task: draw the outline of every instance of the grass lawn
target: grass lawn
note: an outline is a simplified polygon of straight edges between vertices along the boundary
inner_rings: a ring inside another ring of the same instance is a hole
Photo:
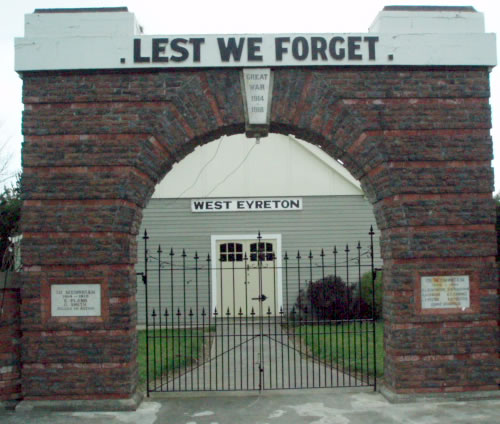
[[[150,379],[159,378],[161,374],[166,375],[190,366],[197,362],[204,354],[205,346],[209,341],[209,334],[210,330],[192,329],[162,329],[161,339],[158,330],[156,330],[156,338],[153,338],[153,331],[149,329],[149,373]],[[140,385],[146,385],[146,330],[140,330],[138,333],[138,351],[139,381]]]
[[[300,337],[314,357],[316,357],[326,362],[334,362],[341,368],[348,370],[350,365],[351,372],[355,371],[362,372],[365,376],[367,368],[370,375],[374,375],[373,350],[373,336],[371,323],[363,323],[360,331],[360,323],[346,323],[335,326],[323,325],[304,325],[295,328],[295,335]],[[375,327],[376,353],[376,373],[378,378],[383,375],[384,356],[383,341],[383,321],[377,321]]]

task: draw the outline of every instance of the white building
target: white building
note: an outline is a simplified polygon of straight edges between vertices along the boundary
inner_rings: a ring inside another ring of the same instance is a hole
[[[149,285],[154,288],[158,285],[157,267],[161,266],[162,299],[171,295],[167,292],[172,284],[176,304],[188,304],[221,309],[221,304],[231,306],[230,311],[257,306],[258,287],[257,252],[262,251],[262,292],[267,293],[264,309],[270,308],[275,314],[286,304],[294,304],[298,293],[297,266],[297,251],[301,254],[300,263],[307,275],[300,278],[302,289],[309,280],[320,278],[322,271],[317,267],[323,249],[327,275],[333,273],[333,248],[337,247],[338,274],[344,275],[345,249],[349,244],[351,259],[361,252],[366,265],[370,238],[368,233],[371,225],[376,229],[372,207],[364,196],[359,184],[342,165],[318,147],[289,135],[272,134],[258,142],[243,135],[224,137],[198,148],[175,166],[158,186],[144,213],[140,237],[146,228],[149,236]],[[144,285],[138,284],[139,321],[144,322]],[[147,295],[152,309],[158,302],[158,291],[152,288]],[[139,238],[139,271],[143,270],[143,240]],[[293,287],[285,287],[285,268]],[[378,232],[374,249],[378,258]],[[158,263],[158,244],[163,249]],[[262,238],[259,246],[257,238],[259,231]],[[313,263],[314,276],[308,267]],[[188,272],[183,273],[183,260]],[[289,261],[283,263],[285,252]],[[211,258],[210,267],[207,261],[208,254]],[[199,268],[196,277],[194,266]],[[358,253],[358,241],[362,244]],[[197,252],[199,260],[193,259]]]

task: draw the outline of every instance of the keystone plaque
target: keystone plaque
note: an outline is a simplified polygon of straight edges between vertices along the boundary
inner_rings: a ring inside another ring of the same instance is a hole
[[[51,315],[54,317],[78,317],[101,316],[101,286],[98,284],[71,284],[67,285],[59,284],[55,284],[51,286]]]
[[[272,85],[272,74],[270,68],[250,68],[248,69],[243,69],[242,76],[246,121],[246,133],[247,137],[263,137],[267,136],[269,129],[270,112]]]

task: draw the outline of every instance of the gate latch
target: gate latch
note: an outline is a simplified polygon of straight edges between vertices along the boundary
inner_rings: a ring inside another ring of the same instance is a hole
[[[268,297],[264,294],[263,293],[260,297],[252,298],[252,300],[265,301],[267,298]]]

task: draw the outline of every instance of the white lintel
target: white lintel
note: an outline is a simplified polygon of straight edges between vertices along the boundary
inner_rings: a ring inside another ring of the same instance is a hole
[[[244,67],[334,66],[496,66],[496,34],[484,33],[484,15],[471,8],[449,7],[387,7],[380,13],[368,33],[278,34],[193,35],[144,35],[133,14],[124,8],[76,9],[41,9],[25,16],[25,35],[15,39],[15,68],[17,72],[31,71],[168,68]],[[223,59],[220,41],[227,46],[231,42],[237,45],[243,40],[242,56]],[[323,48],[324,54],[312,55],[313,43]]]

